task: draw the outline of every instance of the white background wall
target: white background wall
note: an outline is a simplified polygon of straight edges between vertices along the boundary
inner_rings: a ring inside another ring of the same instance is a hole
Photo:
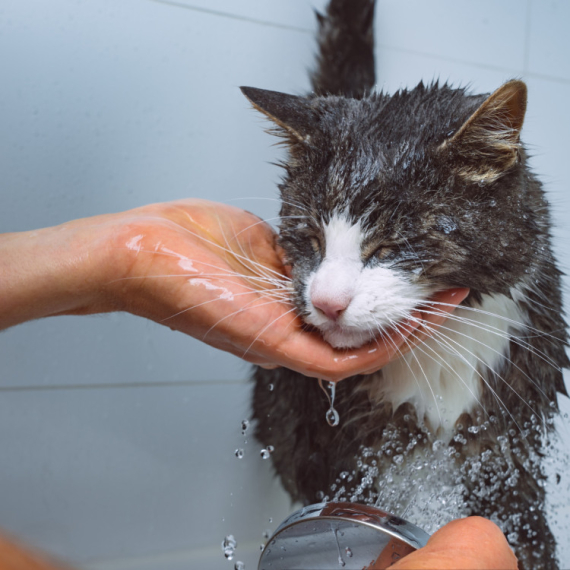
[[[314,20],[311,6],[322,8],[325,0],[2,0],[0,7],[0,232],[17,231],[57,224],[73,218],[121,210],[152,202],[195,196],[234,203],[265,217],[275,216],[277,169],[270,164],[279,152],[237,87],[243,84],[302,94],[309,87],[305,71],[312,64]],[[254,569],[263,530],[275,527],[290,509],[251,437],[243,461],[233,457],[236,446],[244,447],[239,422],[248,416],[248,365],[171,330],[130,316],[118,315],[50,319],[23,325],[0,334],[0,524],[14,534],[86,568],[97,570],[163,570],[231,568],[218,547],[225,534],[233,533],[238,541],[238,558]],[[522,77],[529,85],[529,107],[523,136],[533,155],[532,164],[545,183],[553,208],[557,250],[564,269],[569,270],[570,175],[568,160],[570,81],[570,2],[558,0],[378,0],[377,25],[378,86],[389,91],[438,77],[480,92],[492,91],[509,78]]]

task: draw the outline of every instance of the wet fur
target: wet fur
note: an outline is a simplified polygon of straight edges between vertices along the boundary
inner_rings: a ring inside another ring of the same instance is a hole
[[[567,336],[561,304],[560,275],[552,255],[548,206],[540,183],[528,167],[526,153],[519,139],[527,93],[520,81],[506,84],[507,98],[469,94],[466,90],[436,83],[390,94],[372,92],[374,73],[372,22],[375,2],[368,0],[332,0],[326,15],[319,16],[319,64],[313,76],[314,95],[298,97],[244,87],[244,92],[256,108],[271,119],[290,151],[280,189],[283,200],[279,241],[293,270],[293,302],[301,316],[308,314],[304,286],[309,274],[317,270],[323,258],[323,228],[335,212],[345,211],[352,220],[361,220],[366,235],[362,248],[372,264],[385,262],[417,283],[436,290],[452,287],[470,287],[471,293],[462,305],[476,310],[488,295],[500,295],[515,302],[524,322],[507,328],[510,337],[494,370],[480,362],[475,373],[482,377],[480,402],[450,426],[435,426],[432,437],[441,437],[459,453],[457,464],[488,449],[498,463],[520,470],[515,488],[503,483],[491,499],[477,499],[477,489],[492,484],[493,473],[484,472],[478,483],[465,481],[470,490],[465,497],[469,512],[498,520],[520,513],[519,528],[525,528],[513,545],[526,568],[556,568],[555,544],[545,518],[543,478],[539,460],[557,408],[557,392],[565,394],[561,369],[569,365],[565,352]],[[321,492],[327,494],[340,472],[353,470],[360,447],[380,448],[391,425],[405,442],[412,434],[421,434],[426,421],[409,402],[396,408],[376,396],[384,374],[352,377],[338,384],[335,405],[342,419],[339,428],[329,428],[324,418],[329,404],[315,381],[286,369],[269,370],[255,370],[254,416],[257,421],[256,436],[265,445],[274,445],[273,466],[294,501],[317,503]],[[474,434],[468,428],[488,421],[487,429]],[[460,445],[453,437],[460,433],[468,442]],[[424,437],[420,446],[430,447],[430,437]],[[379,465],[381,477],[391,460]]]

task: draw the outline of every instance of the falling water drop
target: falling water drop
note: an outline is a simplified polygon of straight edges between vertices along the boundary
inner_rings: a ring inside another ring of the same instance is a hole
[[[345,553],[348,558],[351,558],[353,555],[352,550],[348,547],[345,548]]]
[[[244,562],[240,561],[237,561],[234,566],[234,570],[245,570],[245,566]]]
[[[262,459],[267,459],[272,455],[270,454],[274,451],[274,447],[270,445],[260,451],[260,455]]]
[[[249,420],[245,419],[244,421],[243,419],[241,423],[242,435],[245,435],[248,429],[250,424]]]
[[[229,535],[224,538],[222,545],[222,550],[226,559],[231,560],[233,559],[237,546],[237,542],[233,535]]]
[[[243,458],[244,456],[244,450],[242,449],[236,449],[235,452],[235,456],[239,459]]]
[[[326,418],[327,422],[331,427],[335,427],[339,425],[339,421],[340,421],[339,415],[336,409],[332,408],[330,408],[326,413]]]
[[[327,382],[328,387],[329,391],[324,387],[322,378],[318,380],[320,387],[325,393],[329,401],[330,407],[326,414],[326,420],[329,425],[333,427],[338,426],[340,422],[340,418],[338,412],[334,407],[334,403],[336,392],[336,384],[332,382]]]

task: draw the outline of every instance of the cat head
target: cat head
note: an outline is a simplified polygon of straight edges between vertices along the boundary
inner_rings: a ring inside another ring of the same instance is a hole
[[[273,122],[275,133],[284,139],[290,151],[280,189],[282,201],[279,242],[292,269],[295,305],[305,322],[318,328],[329,343],[337,347],[359,346],[408,317],[411,311],[436,291],[453,287],[471,287],[473,299],[485,293],[509,293],[531,264],[540,223],[528,197],[537,184],[528,173],[520,137],[526,106],[526,86],[520,81],[510,81],[489,96],[471,96],[464,90],[433,84],[390,95],[379,93],[359,100],[341,97],[301,97],[247,87],[241,89],[254,106]]]

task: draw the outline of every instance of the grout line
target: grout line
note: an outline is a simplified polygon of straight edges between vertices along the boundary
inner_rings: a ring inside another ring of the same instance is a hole
[[[276,28],[311,34],[314,33],[312,29],[298,27],[290,25],[252,18],[231,13],[200,7],[189,5],[183,2],[175,0],[150,0],[158,3],[189,10],[208,14],[223,17]]]
[[[449,62],[467,66],[499,72],[515,76],[519,76],[532,77],[551,81],[563,84],[570,84],[570,80],[562,77],[554,76],[521,70],[499,66],[490,65],[481,63],[428,53],[406,48],[396,47],[384,44],[377,44],[377,47],[389,51],[398,52],[421,57]]]
[[[202,386],[219,386],[236,385],[249,383],[249,379],[243,379],[241,380],[215,380],[179,381],[151,382],[113,383],[88,384],[80,385],[35,385],[7,387],[0,387],[0,393],[5,392],[45,391],[80,390],[111,389],[156,388]]]
[[[535,78],[554,82],[566,85],[570,84],[570,79],[544,74],[537,73],[531,72],[533,73],[527,73],[526,76],[527,77]]]
[[[513,68],[510,68],[479,63],[474,61],[464,60],[446,56],[410,49],[409,48],[395,47],[384,44],[377,44],[377,47],[384,49],[432,59],[436,59],[452,63],[495,71],[506,73],[513,73]]]

